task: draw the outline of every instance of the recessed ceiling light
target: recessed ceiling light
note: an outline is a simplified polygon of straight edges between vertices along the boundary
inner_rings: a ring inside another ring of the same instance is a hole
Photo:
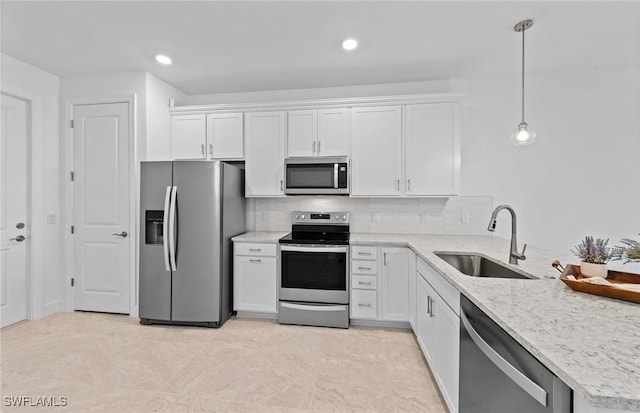
[[[344,50],[351,51],[357,48],[358,44],[357,40],[356,40],[352,38],[347,38],[349,39],[345,39],[342,43],[342,46]]]
[[[165,55],[159,54],[155,56],[156,61],[164,65],[170,65],[172,62],[171,58]]]

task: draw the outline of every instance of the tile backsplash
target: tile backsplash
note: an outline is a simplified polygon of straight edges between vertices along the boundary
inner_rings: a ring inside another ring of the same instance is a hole
[[[288,231],[291,227],[290,219],[291,212],[296,210],[328,212],[337,211],[351,211],[351,232],[372,233],[411,233],[434,234],[486,234],[488,221],[493,209],[493,196],[463,196],[448,198],[425,198],[421,199],[401,198],[397,199],[365,198],[354,198],[335,196],[296,196],[283,198],[247,198],[247,231]]]

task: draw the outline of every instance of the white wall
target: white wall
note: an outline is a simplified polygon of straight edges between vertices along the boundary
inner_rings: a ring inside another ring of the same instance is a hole
[[[146,137],[146,72],[141,71],[139,72],[134,72],[66,77],[61,77],[60,92],[60,96],[61,102],[64,106],[61,112],[62,119],[65,120],[67,115],[64,111],[68,110],[69,99],[82,98],[101,98],[129,96],[135,94],[136,104],[135,116],[136,126],[136,134],[137,140],[136,151],[138,155],[146,153],[146,142],[144,138],[139,137]],[[64,134],[64,130],[65,124],[63,124],[61,133]]]
[[[186,95],[179,90],[149,73],[146,73],[146,121],[147,125],[146,130],[146,153],[143,160],[165,160],[171,158],[170,132],[170,118],[168,114],[168,106],[170,97],[175,100],[175,105],[184,105],[186,101]]]
[[[63,295],[61,271],[60,248],[59,168],[58,153],[58,117],[59,77],[6,55],[2,54],[0,58],[1,62],[1,74],[0,89],[5,92],[31,101],[34,128],[32,132],[32,163],[33,169],[32,184],[31,251],[33,259],[33,265],[31,269],[31,285],[33,293],[30,312],[31,319],[36,319],[59,310],[63,307]],[[52,216],[56,223],[47,224],[46,215]]]
[[[61,164],[67,166],[65,136],[67,137],[70,103],[78,99],[93,99],[118,98],[135,95],[134,121],[136,126],[135,131],[135,154],[131,154],[134,158],[133,181],[135,185],[135,194],[138,194],[137,186],[139,173],[138,161],[148,159],[161,159],[168,155],[170,131],[169,127],[168,98],[175,98],[177,102],[184,103],[185,95],[167,83],[146,72],[134,72],[78,76],[61,78],[60,93],[60,101],[64,108],[61,112],[60,144]],[[130,310],[131,316],[137,316],[137,264],[132,253],[132,265],[136,274],[132,283],[130,293],[132,299]],[[137,196],[131,201],[135,203],[135,218],[130,224],[129,232],[133,243],[133,248],[137,249],[138,208]],[[69,185],[63,185],[63,208],[66,217],[71,217],[70,192]],[[71,274],[72,263],[69,259],[70,255],[64,248],[66,274]],[[67,309],[72,309],[71,290],[67,287]],[[66,168],[59,177],[65,183]],[[70,247],[66,236],[65,247]]]
[[[535,144],[524,147],[514,147],[509,142],[509,136],[520,120],[520,80],[518,76],[472,78],[456,85],[468,94],[464,106],[465,120],[462,147],[462,193],[467,195],[492,194],[496,205],[507,203],[514,206],[518,214],[519,241],[566,252],[588,234],[611,239],[610,244],[616,244],[621,237],[637,237],[640,230],[640,138],[638,84],[638,72],[634,70],[614,70],[527,75],[527,97],[526,120],[537,133]],[[506,236],[511,232],[508,213],[504,212],[498,223],[497,233]]]
[[[446,81],[247,93],[188,96],[187,103],[192,104],[253,102],[395,94],[460,92],[462,96],[462,164],[461,193],[463,197],[493,197],[493,204],[510,203],[517,211],[519,243],[527,243],[566,253],[587,234],[611,239],[610,245],[617,244],[621,237],[639,238],[640,226],[640,72],[636,68],[612,70],[586,70],[582,72],[527,74],[527,95],[526,120],[538,134],[536,142],[528,147],[513,147],[508,139],[520,120],[520,78],[517,72],[510,76],[474,76]],[[278,208],[286,212],[295,209],[288,201],[250,201],[248,225],[260,229],[278,228],[282,226]],[[499,217],[496,235],[510,237],[509,213],[503,212]],[[474,230],[489,223],[488,213],[480,224],[473,222]],[[368,214],[378,208],[372,204],[361,209]],[[403,210],[402,200],[390,201]],[[263,221],[270,214],[275,218],[270,222]]]

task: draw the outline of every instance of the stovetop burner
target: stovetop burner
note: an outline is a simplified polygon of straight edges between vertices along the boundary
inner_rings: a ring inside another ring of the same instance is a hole
[[[326,213],[314,212],[296,211],[292,213],[292,232],[279,240],[281,244],[307,244],[330,245],[349,245],[349,228],[350,216],[349,212],[336,212]]]

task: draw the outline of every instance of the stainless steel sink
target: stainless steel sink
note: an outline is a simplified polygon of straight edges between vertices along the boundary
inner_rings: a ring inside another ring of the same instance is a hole
[[[493,261],[485,257],[475,254],[467,254],[439,253],[437,252],[434,254],[449,264],[465,275],[477,277],[503,278],[518,279],[533,279],[534,277],[524,275],[515,271],[508,267]]]

